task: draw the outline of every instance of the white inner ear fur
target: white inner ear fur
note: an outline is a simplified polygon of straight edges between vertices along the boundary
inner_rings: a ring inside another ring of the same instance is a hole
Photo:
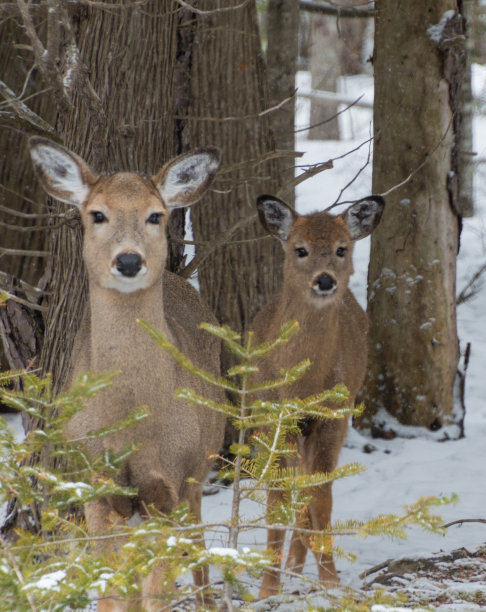
[[[345,218],[350,232],[352,240],[358,240],[365,237],[373,231],[375,217],[378,213],[380,209],[380,205],[373,200],[361,200],[350,207],[346,212],[346,216]]]
[[[294,217],[289,209],[285,206],[280,204],[278,201],[269,200],[264,203],[264,210],[265,216],[269,229],[271,229],[275,236],[283,242],[286,242],[290,233],[294,221]]]
[[[34,166],[40,166],[42,170],[49,182],[50,194],[64,202],[81,207],[82,203],[87,199],[90,189],[83,180],[80,169],[75,161],[68,155],[54,148],[39,145],[31,148],[31,154]],[[65,193],[58,194],[58,190]]]
[[[219,166],[219,160],[211,155],[202,153],[198,153],[177,161],[172,165],[168,169],[161,184],[158,188],[162,197],[169,209],[191,205],[195,201],[193,198],[198,196],[198,190],[203,187],[205,183],[217,170]]]

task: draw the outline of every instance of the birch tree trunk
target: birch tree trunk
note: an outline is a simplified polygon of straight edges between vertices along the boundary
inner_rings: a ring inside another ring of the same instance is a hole
[[[374,434],[389,436],[404,433],[400,425],[415,425],[435,433],[440,440],[463,436],[464,407],[454,397],[459,356],[456,323],[456,257],[459,244],[460,216],[459,199],[460,159],[458,154],[461,114],[461,83],[464,61],[461,8],[457,0],[423,0],[405,3],[394,0],[376,0],[375,79],[373,192],[384,193],[412,175],[410,179],[387,196],[385,212],[379,227],[373,234],[369,274],[368,311],[371,324],[369,334],[369,367],[362,395],[367,409],[359,424],[370,428]]]

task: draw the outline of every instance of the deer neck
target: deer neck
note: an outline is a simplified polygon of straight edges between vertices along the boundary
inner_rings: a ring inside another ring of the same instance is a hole
[[[91,366],[94,371],[99,372],[114,369],[124,369],[135,360],[142,360],[148,344],[152,341],[137,323],[137,319],[145,319],[158,330],[170,336],[164,316],[162,281],[148,289],[126,294],[114,290],[96,286],[90,286],[91,350]]]
[[[328,330],[336,330],[339,324],[340,300],[334,300],[319,307],[292,291],[284,291],[282,298],[282,308],[280,314],[280,325],[290,320],[297,320],[301,331],[311,333],[318,329],[320,336]]]

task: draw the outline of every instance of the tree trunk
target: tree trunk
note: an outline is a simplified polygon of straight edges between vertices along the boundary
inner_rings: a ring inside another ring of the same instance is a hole
[[[311,57],[310,61],[311,73],[311,85],[312,89],[336,92],[337,79],[340,74],[340,50],[338,34],[336,27],[336,18],[319,15],[311,15]],[[339,139],[339,127],[337,115],[338,107],[337,103],[330,101],[311,101],[311,112],[309,138],[317,140],[334,140]]]
[[[312,85],[313,89],[333,92],[337,90],[337,80],[339,76],[363,73],[363,48],[364,36],[367,25],[367,19],[351,17],[341,17],[337,8],[338,13],[335,17],[313,14],[311,18],[311,65]],[[310,139],[339,139],[339,119],[335,116],[338,111],[338,105],[330,101],[312,101],[311,108],[311,126],[317,125],[309,133]],[[367,0],[341,0],[340,5],[344,7],[349,6],[355,7],[361,4],[368,4]]]
[[[214,241],[215,237],[225,237],[229,244],[221,245],[200,261],[199,274],[201,293],[220,321],[239,331],[247,330],[256,311],[267,301],[279,287],[281,275],[281,249],[273,240],[264,237],[264,232],[257,220],[255,202],[257,195],[264,192],[274,193],[281,186],[278,181],[281,165],[277,159],[272,159],[275,147],[270,128],[268,114],[262,114],[268,107],[268,97],[265,88],[265,72],[261,52],[255,4],[250,2],[234,10],[218,12],[214,1],[205,0],[198,5],[199,9],[216,11],[206,15],[198,15],[194,28],[194,49],[191,68],[192,101],[188,123],[193,142],[200,145],[210,142],[221,147],[223,151],[223,168],[210,201],[203,206],[192,207],[191,214],[196,242]],[[202,246],[198,251],[198,259],[209,252]],[[293,157],[283,159],[285,165],[293,164]]]
[[[463,410],[454,402],[454,390],[457,379],[458,341],[456,328],[455,281],[459,231],[459,184],[460,174],[458,148],[461,112],[460,102],[462,69],[464,54],[461,46],[451,46],[446,41],[454,39],[460,44],[463,26],[457,1],[451,0],[426,0],[405,4],[397,1],[377,0],[374,61],[375,79],[373,192],[382,193],[399,184],[413,173],[412,178],[387,196],[385,212],[377,230],[373,233],[369,274],[368,311],[371,324],[369,335],[369,367],[362,395],[367,410],[359,423],[377,435],[403,434],[404,430],[400,425],[416,425],[432,432],[441,440],[463,436]]]
[[[171,2],[161,1],[134,8],[120,8],[110,11],[88,8],[77,9],[73,15],[81,58],[90,76],[91,83],[99,99],[99,104],[95,107],[84,91],[75,93],[72,112],[58,117],[58,129],[66,146],[79,154],[97,171],[140,171],[151,175],[173,155],[181,152],[182,144],[177,138],[174,114],[179,111],[174,94],[174,79],[177,72],[177,31],[179,15]],[[82,256],[82,232],[79,220],[70,227],[64,227],[51,232],[52,273],[51,292],[45,337],[41,361],[44,371],[53,373],[56,390],[61,387],[69,374],[72,344],[87,302],[87,281]],[[55,204],[54,211],[65,210],[65,204]],[[183,222],[179,224],[178,238],[182,238]]]
[[[269,103],[271,107],[279,107],[270,115],[272,130],[278,150],[294,151],[295,147],[294,131],[295,127],[295,80],[298,55],[298,39],[300,18],[298,0],[270,0],[268,6],[266,63],[269,94]],[[293,160],[289,159],[280,172],[280,181],[289,182],[294,178],[295,171]],[[290,206],[294,206],[294,189],[284,198]],[[291,99],[280,107],[282,100]]]
[[[37,286],[45,268],[48,245],[48,233],[41,228],[47,226],[48,212],[44,193],[34,176],[32,165],[22,160],[28,154],[25,147],[25,136],[22,130],[34,128],[30,125],[20,123],[5,97],[0,97],[2,104],[0,116],[0,216],[0,255],[1,259],[0,288],[11,293],[18,293],[22,299],[36,303],[41,295],[32,289]],[[35,72],[30,72],[31,57],[24,47],[29,41],[15,19],[11,18],[0,23],[0,78],[16,98],[23,93],[23,99],[28,99],[29,108],[52,124],[55,118],[55,110],[38,76]],[[30,367],[38,367],[39,337],[27,339],[27,329],[35,327],[40,323],[38,316],[28,322],[28,308],[12,301],[0,314],[0,370]],[[17,254],[7,255],[2,249],[12,249]],[[18,346],[14,346],[16,333],[18,332]],[[35,254],[44,252],[46,256],[39,256]]]

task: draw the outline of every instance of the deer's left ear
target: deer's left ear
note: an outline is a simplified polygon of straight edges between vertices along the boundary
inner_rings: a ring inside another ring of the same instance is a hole
[[[353,241],[361,239],[371,234],[380,221],[385,205],[385,201],[383,197],[379,195],[372,195],[360,200],[351,206],[341,215],[348,227]]]
[[[152,179],[166,205],[170,209],[189,206],[198,201],[206,191],[212,182],[221,162],[221,150],[215,147],[209,147],[202,149],[198,149],[168,161]]]

